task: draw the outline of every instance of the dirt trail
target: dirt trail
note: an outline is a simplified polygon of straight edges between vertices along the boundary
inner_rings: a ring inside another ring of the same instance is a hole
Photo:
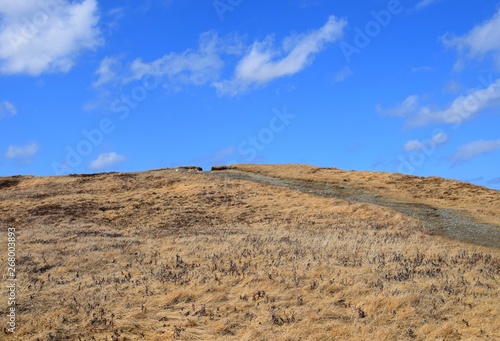
[[[320,196],[373,204],[389,208],[422,221],[424,230],[429,233],[443,235],[457,240],[496,248],[500,248],[500,226],[489,224],[478,223],[467,217],[465,213],[459,210],[436,208],[428,205],[397,201],[368,191],[352,188],[348,186],[342,186],[318,182],[312,182],[299,180],[283,179],[252,173],[235,170],[220,170],[208,172],[214,176],[231,179],[246,180],[268,185],[283,187]]]

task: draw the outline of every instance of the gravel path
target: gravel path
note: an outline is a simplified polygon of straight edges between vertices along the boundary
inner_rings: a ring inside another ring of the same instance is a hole
[[[467,217],[465,213],[459,210],[435,208],[427,205],[396,201],[365,190],[355,189],[350,187],[325,183],[276,178],[258,174],[234,170],[210,171],[209,174],[214,176],[231,179],[246,180],[268,185],[283,187],[302,192],[320,196],[373,204],[389,208],[422,221],[424,230],[429,233],[442,235],[462,241],[496,248],[500,248],[500,226],[495,225],[478,223]]]

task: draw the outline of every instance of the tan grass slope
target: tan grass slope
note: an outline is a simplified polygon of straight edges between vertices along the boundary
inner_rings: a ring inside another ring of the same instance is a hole
[[[7,264],[6,233],[8,227],[15,227],[17,255],[16,334],[7,333],[7,297],[0,298],[0,340],[39,340],[325,340],[362,339],[407,340],[467,340],[500,339],[499,304],[500,250],[424,234],[418,220],[381,206],[308,194],[296,190],[223,177],[189,168],[180,170],[168,169],[138,173],[115,173],[58,177],[0,177],[0,262]],[[448,180],[412,178],[394,174],[349,172],[305,166],[261,166],[241,165],[235,167],[242,171],[317,182],[348,183],[392,198],[463,210],[478,220],[498,224],[499,192]],[[2,269],[2,287],[6,282],[6,264]]]
[[[304,165],[236,165],[228,168],[269,175],[276,177],[346,185],[375,192],[383,196],[411,202],[428,204],[436,207],[451,208],[463,210],[475,217],[478,221],[500,225],[500,191],[494,190],[464,182],[436,177],[419,177],[400,174],[380,172],[364,172],[346,171],[335,168],[323,168]]]

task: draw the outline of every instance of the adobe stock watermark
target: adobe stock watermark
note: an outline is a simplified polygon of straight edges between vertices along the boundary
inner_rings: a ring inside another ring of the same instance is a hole
[[[7,230],[7,275],[7,287],[8,293],[7,302],[8,306],[7,311],[7,328],[4,329],[10,333],[15,333],[16,327],[16,293],[17,289],[16,284],[17,284],[16,269],[16,229],[13,227],[9,227]]]
[[[23,24],[20,28],[15,31],[11,30],[7,31],[8,40],[13,48],[17,49],[21,42],[26,42],[32,39],[38,32],[42,28],[47,25],[50,18],[57,10],[67,4],[67,0],[49,0],[39,3],[39,10],[30,16],[24,16],[21,20]]]
[[[297,116],[296,115],[288,113],[286,106],[281,111],[277,109],[273,109],[274,114],[270,120],[267,126],[259,130],[259,131],[256,135],[252,135],[238,145],[237,150],[238,154],[242,157],[244,157],[244,162],[252,163],[257,157],[259,152],[262,152],[267,146],[273,142],[277,135],[283,132]],[[227,164],[233,164],[239,162],[231,161]]]
[[[62,175],[71,173],[73,169],[81,165],[85,158],[92,154],[95,148],[102,144],[106,136],[115,131],[117,119],[107,118],[103,118],[94,129],[80,131],[83,137],[75,146],[66,145],[66,157],[63,162],[53,162],[51,165],[53,170],[56,175]],[[111,104],[111,111],[116,114],[119,114],[118,121],[123,121],[127,119],[133,110],[138,108],[139,104],[147,99],[148,93],[158,88],[162,81],[160,72],[151,68],[149,73],[145,74],[142,78],[142,84],[134,86],[128,93],[123,94]]]
[[[220,20],[220,21],[224,21],[224,17],[226,12],[231,12],[244,1],[242,0],[214,0],[212,3],[214,9],[218,16]]]
[[[369,46],[372,41],[382,32],[382,29],[388,27],[392,21],[393,17],[403,12],[404,9],[399,0],[389,0],[386,8],[378,11],[372,10],[370,13],[373,20],[368,21],[362,28],[357,26],[353,28],[355,35],[352,44],[343,41],[339,46],[347,63],[351,63],[353,54],[359,54],[364,49]]]

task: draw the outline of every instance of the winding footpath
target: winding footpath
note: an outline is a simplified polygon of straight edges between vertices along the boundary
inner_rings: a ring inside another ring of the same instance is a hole
[[[262,184],[287,188],[305,193],[326,197],[373,204],[389,208],[421,221],[424,229],[427,233],[442,235],[461,241],[500,249],[500,226],[475,222],[460,210],[437,208],[428,205],[397,201],[365,190],[356,189],[351,187],[319,182],[312,182],[300,180],[284,179],[263,175],[235,170],[219,170],[207,172],[211,175],[222,178],[251,181]]]

